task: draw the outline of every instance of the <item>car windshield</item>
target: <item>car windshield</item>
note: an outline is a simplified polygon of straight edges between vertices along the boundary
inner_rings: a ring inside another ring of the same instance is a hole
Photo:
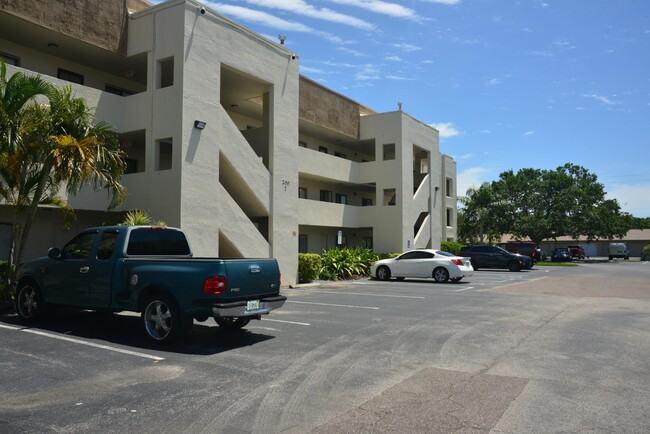
[[[443,256],[452,257],[457,256],[453,254],[445,251],[435,251],[436,254],[439,255]]]
[[[499,253],[504,253],[506,254],[511,253],[506,250],[500,247],[496,246],[496,248],[501,252]]]

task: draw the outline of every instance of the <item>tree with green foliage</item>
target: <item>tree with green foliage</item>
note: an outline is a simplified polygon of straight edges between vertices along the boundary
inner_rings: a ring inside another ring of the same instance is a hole
[[[490,230],[498,234],[509,233],[520,239],[529,239],[538,245],[542,240],[566,236],[570,236],[576,239],[582,235],[588,240],[623,236],[631,228],[632,220],[630,215],[621,211],[617,201],[605,197],[604,186],[597,181],[597,176],[581,166],[568,163],[553,170],[545,170],[525,168],[515,172],[511,170],[501,173],[498,180],[480,187],[478,192],[471,190],[463,202],[465,218],[463,227],[459,229],[460,234],[470,233],[480,235],[481,226],[476,222],[490,222]],[[476,216],[483,216],[482,220]],[[487,195],[488,190],[492,196]]]
[[[493,211],[498,201],[494,193],[492,183],[485,182],[477,188],[471,188],[467,190],[466,195],[458,199],[465,207],[459,210],[459,238],[470,242],[477,241],[481,244],[501,237],[499,221]]]
[[[120,149],[116,134],[107,122],[93,123],[92,113],[84,99],[74,97],[70,87],[58,89],[44,82],[41,91],[47,98],[46,102],[35,101],[33,97],[24,101],[18,109],[9,99],[24,100],[16,96],[33,89],[35,84],[25,79],[14,79],[15,74],[9,80],[5,80],[5,69],[3,65],[0,81],[3,92],[3,105],[13,109],[3,111],[0,127],[0,135],[3,141],[0,151],[0,197],[13,209],[12,235],[9,248],[9,263],[14,265],[20,262],[27,238],[39,206],[48,205],[63,209],[67,217],[74,216],[73,211],[59,194],[64,187],[67,195],[74,195],[87,186],[107,189],[110,201],[109,210],[123,201],[125,190],[119,181],[126,167],[123,153]],[[13,88],[24,82],[25,89],[21,91]],[[8,275],[7,281],[14,276]]]

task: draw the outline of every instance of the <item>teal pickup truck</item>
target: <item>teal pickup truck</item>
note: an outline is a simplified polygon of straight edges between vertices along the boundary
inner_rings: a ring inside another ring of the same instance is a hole
[[[148,337],[159,343],[170,342],[192,327],[194,319],[205,322],[211,315],[220,327],[231,329],[244,327],[252,319],[257,319],[284,304],[286,297],[280,295],[280,273],[276,259],[244,259],[194,258],[184,232],[176,228],[139,226],[109,226],[85,229],[60,249],[51,247],[46,257],[21,264],[17,271],[15,299],[17,313],[23,321],[30,322],[39,319],[52,307],[59,306],[108,311],[140,311],[143,329]]]

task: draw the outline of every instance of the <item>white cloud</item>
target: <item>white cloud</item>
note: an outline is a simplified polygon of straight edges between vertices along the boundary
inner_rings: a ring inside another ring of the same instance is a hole
[[[399,4],[376,0],[330,0],[331,2],[342,5],[358,7],[372,12],[397,18],[409,19],[416,21],[421,21],[424,19],[417,15],[415,11]]]
[[[491,172],[489,169],[482,167],[473,167],[475,168],[470,168],[458,173],[457,178],[457,192],[458,196],[466,196],[466,191],[470,188],[477,188],[484,182],[489,182],[486,175]]]
[[[373,25],[361,19],[348,15],[343,14],[326,8],[317,8],[307,3],[303,0],[243,0],[247,3],[258,6],[286,11],[301,15],[341,24],[347,25],[364,30],[370,30],[375,29]]]
[[[406,52],[412,52],[416,51],[421,50],[421,47],[416,46],[412,44],[406,43],[395,43],[391,45],[396,48],[400,49]]]
[[[357,57],[362,57],[366,55],[356,50],[351,49],[346,47],[337,47],[337,50],[341,51],[354,56]]]
[[[487,134],[491,134],[491,131],[486,129],[482,130],[479,130],[479,133]]]
[[[439,123],[433,123],[429,125],[439,131],[439,135],[443,138],[447,138],[459,135],[461,133],[453,125],[453,123],[449,122],[443,122]]]
[[[463,155],[459,158],[465,160],[473,158],[477,155],[473,153],[468,153]]]
[[[389,56],[385,57],[385,60],[399,62],[403,60],[400,57],[396,56]]]
[[[386,75],[385,78],[387,79],[399,81],[410,81],[415,79],[402,76],[394,75]]]
[[[607,189],[607,199],[616,199],[621,207],[622,210],[630,213],[636,217],[650,217],[650,183],[644,183],[646,184],[626,185],[618,185]]]
[[[500,80],[496,78],[492,78],[487,81],[487,84],[491,86],[494,85],[500,84],[501,82]]]
[[[534,134],[535,132],[535,130],[529,130],[531,131],[527,131],[522,135],[526,136],[530,136]]]
[[[448,5],[452,5],[459,4],[461,0],[423,0],[432,3],[443,4]]]
[[[603,96],[596,94],[584,94],[583,97],[594,99],[603,103],[603,104],[610,105],[618,105],[622,102],[611,100],[609,97]]]
[[[368,80],[377,80],[381,78],[379,70],[373,66],[369,65],[358,71],[354,79],[363,81]]]

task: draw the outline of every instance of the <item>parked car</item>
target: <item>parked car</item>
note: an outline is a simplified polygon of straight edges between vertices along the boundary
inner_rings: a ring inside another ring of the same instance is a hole
[[[585,257],[585,252],[584,248],[579,245],[569,245],[568,248],[572,257],[573,258],[584,259]]]
[[[552,251],[551,256],[551,261],[554,262],[570,262],[572,259],[571,253],[568,247],[561,247],[560,248],[556,248]]]
[[[465,257],[469,257],[474,270],[481,268],[505,268],[511,271],[519,271],[522,269],[531,269],[534,261],[528,256],[519,254],[511,253],[501,247],[490,245],[465,245],[460,250],[459,255]]]
[[[23,322],[32,322],[41,318],[51,307],[60,306],[113,312],[122,311],[141,312],[141,327],[149,338],[158,343],[170,342],[193,325],[193,318],[203,322],[212,316],[221,328],[234,329],[243,327],[252,319],[258,319],[284,304],[286,297],[280,295],[280,273],[276,259],[243,259],[193,258],[189,244],[182,230],[172,228],[133,226],[107,226],[84,230],[62,248],[50,248],[48,256],[20,264],[17,271],[16,310]]]
[[[504,248],[511,253],[514,253],[528,256],[534,261],[532,262],[537,262],[541,260],[539,256],[538,250],[535,244],[531,241],[510,241],[505,244]]]
[[[460,257],[444,251],[425,249],[409,251],[397,257],[376,261],[371,267],[371,276],[375,276],[378,280],[389,280],[392,276],[400,280],[407,278],[432,278],[439,282],[445,282],[450,279],[453,282],[458,282],[463,278],[472,276],[473,269],[469,259]]]
[[[614,258],[622,258],[629,261],[629,253],[625,243],[610,243],[608,249],[609,260],[612,260]]]

